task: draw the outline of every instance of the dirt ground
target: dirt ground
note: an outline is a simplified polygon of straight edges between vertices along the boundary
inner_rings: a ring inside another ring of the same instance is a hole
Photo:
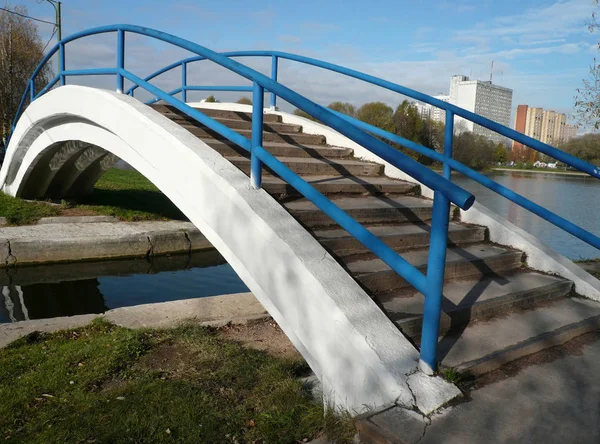
[[[269,319],[257,321],[251,323],[234,325],[228,325],[219,329],[223,337],[243,344],[251,348],[266,351],[270,354],[279,357],[300,358],[302,357],[275,321],[269,318]]]

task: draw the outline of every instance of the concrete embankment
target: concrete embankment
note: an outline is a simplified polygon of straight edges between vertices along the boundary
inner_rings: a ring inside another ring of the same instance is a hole
[[[0,267],[4,267],[50,263],[105,260],[109,259],[150,257],[171,254],[178,254],[211,249],[212,246],[192,223],[179,221],[121,222],[106,217],[92,218],[53,218],[43,219],[36,225],[13,227],[0,227]]]
[[[235,294],[149,304],[118,308],[110,310],[103,314],[89,314],[66,317],[25,321],[9,324],[0,324],[0,348],[34,331],[49,332],[80,327],[86,325],[94,319],[100,317],[118,325],[129,328],[165,328],[177,326],[183,322],[190,321],[203,325],[220,326],[230,323],[243,323],[254,320],[268,317],[268,313],[250,292]]]

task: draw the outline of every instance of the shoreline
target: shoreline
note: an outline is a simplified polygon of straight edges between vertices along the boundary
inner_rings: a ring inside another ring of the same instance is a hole
[[[542,170],[534,169],[524,169],[502,168],[492,168],[493,172],[497,171],[504,172],[513,172],[528,173],[541,174],[562,175],[577,176],[584,177],[588,177],[589,175],[585,173],[576,171],[572,172],[562,171],[559,170],[555,171]]]
[[[229,324],[241,324],[271,317],[256,299],[252,293],[238,293],[200,298],[163,302],[116,308],[97,314],[84,314],[67,317],[48,318],[0,324],[0,349],[14,341],[35,331],[50,332],[81,327],[88,324],[96,318],[102,318],[119,326],[130,328],[166,328],[175,327],[189,321],[203,326],[219,327]]]
[[[132,258],[144,258],[174,254],[188,254],[193,252],[213,249],[213,247],[192,223],[179,221],[156,221],[134,222],[111,221],[101,218],[90,217],[66,218],[57,217],[34,225],[0,227],[0,268],[11,268],[23,266]]]

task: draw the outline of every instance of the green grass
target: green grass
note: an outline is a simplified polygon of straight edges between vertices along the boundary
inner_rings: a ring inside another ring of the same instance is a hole
[[[440,376],[441,376],[447,381],[454,384],[458,384],[462,379],[462,377],[461,373],[456,370],[455,368],[449,367],[442,370],[441,369]]]
[[[17,198],[14,198],[0,192],[0,216],[5,217],[10,225],[17,225],[30,224],[42,217],[47,217],[59,215],[59,207],[49,205],[44,202],[32,202]]]
[[[115,169],[111,169],[104,174],[96,184],[93,192],[88,196],[78,201],[70,202],[71,206],[86,211],[90,211],[98,214],[114,216],[120,219],[128,221],[151,220],[165,220],[170,219],[187,220],[181,212],[166,196],[147,179],[137,171],[130,171]]]
[[[337,417],[309,397],[297,377],[307,370],[303,361],[276,358],[222,338],[215,330],[194,326],[185,326],[169,330],[130,330],[97,320],[87,327],[50,334],[33,334],[12,344],[0,352],[0,439],[13,443],[120,442],[152,443],[171,442],[208,443],[246,442],[293,443],[306,438],[310,440],[326,430],[340,442],[350,442],[353,432],[352,420],[347,416]]]

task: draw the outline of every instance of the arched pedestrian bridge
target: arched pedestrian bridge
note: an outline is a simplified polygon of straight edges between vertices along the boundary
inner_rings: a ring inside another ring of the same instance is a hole
[[[218,54],[194,43],[154,30],[128,25],[113,25],[82,32],[67,38],[50,51],[32,78],[15,122],[0,176],[1,190],[12,195],[34,199],[73,197],[91,192],[97,179],[121,158],[151,180],[196,225],[225,258],[286,333],[320,379],[327,400],[355,411],[395,403],[427,414],[459,394],[457,388],[432,375],[439,365],[480,374],[517,358],[566,341],[600,325],[600,285],[597,280],[520,229],[473,201],[477,198],[451,181],[450,170],[458,171],[599,249],[599,238],[452,159],[453,117],[463,117],[599,178],[598,168],[475,114],[407,88],[333,64],[286,53],[263,51]],[[285,86],[277,71],[279,59],[316,66],[387,89],[442,108],[447,113],[444,153],[437,152],[323,107]],[[127,69],[125,40],[128,33],[148,36],[198,54],[151,73],[134,73]],[[116,67],[67,70],[69,42],[102,33],[117,33]],[[223,86],[190,85],[187,81],[188,64],[213,62],[237,74],[245,85]],[[189,103],[188,91],[252,91],[253,105]],[[68,85],[67,78],[82,75],[110,75],[116,78],[116,92]],[[54,80],[37,92],[34,77],[53,54],[59,54],[60,71]],[[438,174],[391,147],[391,141],[444,164],[443,174]],[[267,57],[273,62],[271,78],[235,61],[238,56]],[[174,70],[181,71],[182,85],[173,91],[163,91],[151,82],[156,76]],[[277,96],[298,107],[322,123],[275,110]],[[145,104],[134,97],[142,88],[155,98]],[[451,204],[462,210],[461,220],[451,220]],[[270,94],[270,110],[264,106],[265,93]],[[125,91],[125,78],[135,86]],[[572,298],[572,290],[588,299]]]

